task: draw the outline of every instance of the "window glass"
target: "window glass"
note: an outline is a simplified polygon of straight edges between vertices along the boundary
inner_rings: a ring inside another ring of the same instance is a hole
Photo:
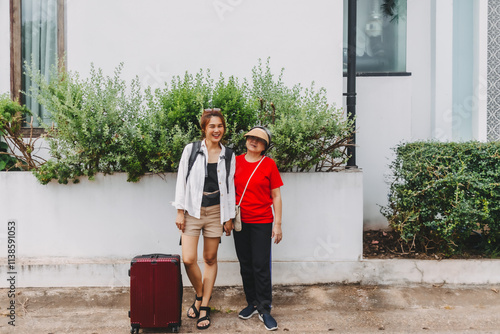
[[[48,77],[52,66],[56,64],[57,58],[57,0],[23,0],[21,6],[21,50],[22,64],[26,62],[33,65],[33,70],[40,70],[42,74]],[[26,96],[26,105],[31,111],[34,117],[33,126],[39,126],[38,116],[44,121],[50,120],[47,113],[31,96]],[[23,73],[22,76],[22,90],[28,92],[31,86],[31,79]]]
[[[406,0],[357,0],[357,27],[356,64],[357,72],[406,72]],[[347,60],[348,0],[344,0],[344,73],[347,69]]]

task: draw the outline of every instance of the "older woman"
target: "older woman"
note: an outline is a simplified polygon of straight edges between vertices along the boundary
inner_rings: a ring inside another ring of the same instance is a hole
[[[194,149],[194,143],[188,144],[184,149],[179,165],[174,206],[177,208],[176,224],[178,229],[182,231],[181,241],[182,247],[182,257],[188,277],[196,293],[195,301],[186,313],[189,318],[198,318],[197,329],[206,329],[211,325],[209,304],[217,273],[217,255],[220,239],[224,231],[230,236],[235,210],[234,176],[235,170],[235,154],[227,155],[225,147],[221,144],[221,140],[226,130],[226,124],[224,118],[219,109],[205,109],[200,121],[203,137],[198,150],[193,156],[195,160],[189,169],[191,153]],[[203,250],[204,268],[203,276],[197,262],[198,258],[197,250],[200,230],[203,234],[204,242]],[[231,159],[231,164],[225,164],[227,158]],[[225,167],[230,165],[229,172]]]
[[[246,153],[236,158],[236,171],[235,175],[236,201],[241,207],[242,228],[239,232],[234,232],[235,247],[239,261],[244,290],[248,306],[239,313],[239,317],[246,320],[258,313],[260,319],[268,330],[276,330],[278,326],[276,321],[271,315],[272,290],[271,275],[271,252],[272,238],[277,245],[282,239],[282,202],[280,188],[283,183],[275,162],[264,154],[271,142],[271,133],[266,127],[253,127],[246,135]],[[274,208],[274,217],[272,208]]]

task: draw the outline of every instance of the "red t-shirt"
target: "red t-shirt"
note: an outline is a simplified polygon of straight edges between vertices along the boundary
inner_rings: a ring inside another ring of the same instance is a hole
[[[264,157],[264,159],[252,177],[245,192],[241,205],[241,211],[242,221],[246,223],[272,223],[274,220],[272,209],[271,207],[273,203],[271,194],[271,190],[283,186],[282,180],[274,160],[268,157]],[[236,204],[238,204],[250,176],[260,161],[254,162],[247,162],[244,154],[236,157],[236,167],[234,180],[236,191]]]

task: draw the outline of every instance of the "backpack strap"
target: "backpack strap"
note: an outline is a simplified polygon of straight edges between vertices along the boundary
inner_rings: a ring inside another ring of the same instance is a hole
[[[225,157],[226,175],[226,179],[227,191],[229,194],[229,187],[228,180],[230,172],[231,167],[231,163],[233,152],[233,150],[227,147],[225,147]]]
[[[186,182],[187,182],[190,172],[199,153],[203,154],[203,152],[201,150],[201,141],[197,141],[192,143],[193,145],[189,159],[188,164],[188,169],[186,177]]]

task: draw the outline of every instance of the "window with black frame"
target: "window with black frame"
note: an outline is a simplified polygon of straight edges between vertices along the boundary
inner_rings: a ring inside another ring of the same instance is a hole
[[[356,61],[356,71],[370,73],[397,73],[406,72],[406,0],[357,0]],[[348,22],[347,18],[348,0],[344,0],[344,72],[347,71],[347,29]]]

